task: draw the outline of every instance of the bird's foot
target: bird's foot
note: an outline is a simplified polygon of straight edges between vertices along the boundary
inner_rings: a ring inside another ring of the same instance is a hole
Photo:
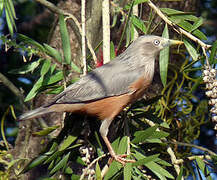
[[[120,163],[121,163],[124,167],[126,163],[133,163],[137,162],[134,160],[126,159],[127,155],[126,154],[118,155],[114,154],[112,155],[111,155],[113,160],[114,160]]]

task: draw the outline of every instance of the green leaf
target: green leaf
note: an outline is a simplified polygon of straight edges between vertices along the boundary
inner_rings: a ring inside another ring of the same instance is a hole
[[[49,60],[44,60],[43,63],[40,73],[42,77],[43,76],[49,71],[51,65],[51,61]]]
[[[45,136],[49,134],[58,128],[60,127],[57,125],[58,126],[54,126],[45,128],[42,130],[38,132],[34,132],[33,135],[40,136]]]
[[[147,33],[147,29],[143,21],[136,16],[132,15],[131,18],[131,22],[132,20],[133,25],[139,29],[145,34]]]
[[[100,167],[98,163],[98,162],[97,160],[96,167],[96,171],[95,169],[96,175],[96,180],[102,180],[101,171]]]
[[[168,8],[160,8],[161,11],[169,16],[174,18],[175,19],[180,19],[192,21],[197,21],[198,19],[198,17],[192,15],[187,12],[179,11],[174,9]]]
[[[62,80],[63,78],[63,73],[64,72],[61,71],[57,72],[57,73],[53,75],[47,76],[46,77],[43,82],[43,85],[48,85],[53,84],[57,82]]]
[[[21,41],[26,44],[33,45],[34,46],[43,52],[45,52],[45,50],[43,46],[39,43],[30,38],[26,36],[21,34],[17,34],[17,39]]]
[[[35,61],[27,64],[21,67],[21,68],[10,70],[9,73],[14,74],[25,74],[29,72],[33,72],[39,65],[40,64],[40,60],[36,61]]]
[[[132,174],[132,163],[127,163],[124,167],[124,180],[131,180]]]
[[[55,152],[43,163],[46,164],[54,160],[55,159],[56,159],[61,156],[64,152],[65,151],[57,151]]]
[[[118,162],[114,161],[113,161],[109,167],[109,169],[104,178],[104,180],[111,180],[109,179],[114,178],[120,175],[120,167]]]
[[[63,151],[64,150],[72,144],[77,138],[76,136],[69,135],[63,142],[60,146],[59,149],[59,151]]]
[[[178,176],[177,176],[176,180],[182,180],[183,176],[183,165],[182,165]]]
[[[150,0],[134,0],[134,4],[132,5],[137,5],[148,1]],[[131,4],[127,4],[124,8],[124,9],[129,10],[131,8]]]
[[[111,60],[115,58],[116,57],[114,44],[111,40],[110,45],[110,58]]]
[[[58,164],[50,171],[50,174],[52,174],[61,169],[61,168],[65,169],[66,167],[66,163],[67,165],[68,159],[69,157],[71,152],[67,152],[69,153],[63,157],[62,160],[60,160]]]
[[[206,35],[202,32],[200,30],[196,29],[195,32],[194,30],[192,34],[196,36],[202,40],[207,40],[207,39]]]
[[[68,174],[72,174],[73,172],[73,170],[69,167],[68,166],[65,170],[65,173]]]
[[[183,41],[187,50],[194,61],[196,61],[198,59],[199,55],[197,52],[196,48],[186,39],[183,39]]]
[[[164,86],[165,88],[167,81],[167,73],[168,69],[169,57],[169,47],[166,47],[162,50],[161,50],[159,58],[160,71],[160,75],[162,83]],[[168,28],[167,24],[165,24],[165,27],[163,31],[162,37],[169,39],[169,35]]]
[[[26,97],[24,101],[25,101],[25,102],[30,100],[35,97],[38,92],[38,90],[42,87],[44,76],[41,76],[38,80],[34,85],[32,89],[30,91]]]
[[[128,145],[127,141],[128,137],[126,136],[124,136],[120,141],[117,152],[117,154],[124,154],[126,152],[127,148],[127,143]]]
[[[144,165],[150,162],[156,161],[158,158],[160,154],[157,154],[153,155],[146,157],[142,159],[140,159],[134,163],[133,162],[133,166],[139,166]]]
[[[54,58],[59,62],[62,63],[62,58],[60,52],[56,50],[56,49],[52,47],[47,44],[44,43],[44,46],[47,51],[48,54]]]
[[[25,167],[21,172],[20,174],[24,173],[41,164],[49,157],[45,155],[39,155],[38,157],[34,159],[29,163]]]
[[[199,17],[201,18],[198,18],[198,20],[194,22],[194,23],[190,31],[191,32],[192,32],[198,28],[203,24],[203,18]]]
[[[215,41],[212,46],[211,51],[210,58],[209,59],[211,65],[214,61],[216,57],[217,47],[217,41]]]
[[[67,64],[71,64],[71,54],[70,39],[68,33],[67,27],[64,19],[64,16],[60,14],[59,17],[60,32],[61,36],[63,50],[65,63]]]
[[[134,135],[135,137],[132,141],[132,143],[137,144],[141,142],[144,142],[147,138],[151,137],[151,135],[155,132],[158,127],[158,125],[157,125],[155,126],[154,126],[142,131],[137,131]]]
[[[159,165],[155,162],[149,162],[144,165],[148,168],[161,179],[166,179],[165,177],[172,179],[174,179],[173,175],[171,174],[166,170]]]
[[[9,31],[12,36],[13,36],[14,32],[13,25],[13,20],[9,11],[6,9],[5,13],[6,15],[6,20]]]

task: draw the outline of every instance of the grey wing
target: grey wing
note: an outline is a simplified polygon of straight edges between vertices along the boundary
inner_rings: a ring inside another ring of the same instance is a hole
[[[137,80],[142,75],[138,71],[132,70],[128,64],[118,61],[112,62],[100,67],[89,73],[85,76],[75,83],[69,86],[61,93],[54,99],[53,103],[80,103],[84,102],[91,101],[108,97],[115,96],[127,93],[130,93],[131,90],[129,88],[130,84]]]

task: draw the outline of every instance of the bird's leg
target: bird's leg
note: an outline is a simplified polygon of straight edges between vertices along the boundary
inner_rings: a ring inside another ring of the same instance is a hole
[[[115,160],[123,165],[125,165],[125,163],[132,163],[136,162],[133,160],[129,160],[124,158],[128,155],[125,154],[121,155],[117,155],[114,151],[112,147],[110,142],[107,137],[108,131],[108,129],[112,121],[113,120],[107,119],[106,119],[104,120],[103,121],[100,128],[100,133],[108,149],[110,154],[114,160]]]

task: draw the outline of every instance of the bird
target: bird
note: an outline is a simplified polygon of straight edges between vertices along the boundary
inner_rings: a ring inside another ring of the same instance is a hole
[[[70,85],[63,91],[57,95],[48,103],[21,115],[18,120],[24,120],[36,118],[48,113],[57,112],[68,112],[86,114],[92,116],[94,116],[102,121],[99,131],[105,143],[112,158],[118,162],[124,165],[129,162],[134,162],[133,160],[127,159],[125,154],[116,154],[112,147],[110,142],[107,136],[110,124],[114,119],[125,107],[142,98],[147,87],[151,84],[155,70],[155,59],[161,50],[171,45],[179,45],[183,43],[182,41],[169,39],[153,35],[142,35],[132,42],[124,52],[109,62],[91,71],[74,83]]]

